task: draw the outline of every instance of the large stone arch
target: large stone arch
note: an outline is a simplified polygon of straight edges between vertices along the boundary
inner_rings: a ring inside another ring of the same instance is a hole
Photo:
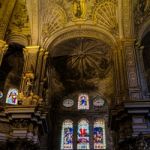
[[[64,29],[52,35],[51,37],[47,38],[43,44],[43,48],[47,50],[50,50],[50,54],[51,52],[51,48],[55,46],[63,41],[73,38],[80,37],[85,37],[94,38],[102,41],[110,46],[114,49],[118,48],[117,47],[117,42],[115,38],[112,34],[107,31],[91,25],[76,25]]]
[[[107,45],[109,45],[112,51],[112,55],[113,67],[111,68],[115,69],[112,71],[113,73],[116,72],[117,68],[119,69],[117,65],[119,63],[114,60],[117,60],[118,55],[116,54],[120,47],[118,46],[119,44],[117,43],[119,43],[116,37],[114,36],[109,32],[101,28],[96,27],[91,25],[75,25],[77,26],[72,26],[64,29],[54,34],[50,37],[46,39],[42,46],[47,52],[51,56],[53,56],[53,48],[61,43],[70,39],[81,37],[90,38],[96,39],[103,42]],[[120,81],[117,78],[118,82]],[[49,65],[50,67],[50,64]],[[46,69],[46,66],[45,67]],[[44,67],[43,68],[44,70]]]

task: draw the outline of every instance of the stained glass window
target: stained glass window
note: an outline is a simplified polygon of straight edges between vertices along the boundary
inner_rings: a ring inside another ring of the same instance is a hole
[[[87,120],[85,119],[83,119],[79,121],[78,126],[77,141],[77,149],[83,149],[81,150],[86,149],[90,149],[89,142],[89,124]]]
[[[89,98],[87,94],[81,94],[80,96],[79,94],[78,101],[78,109],[89,109]]]
[[[99,119],[95,121],[94,124],[93,132],[94,142],[94,149],[106,149],[106,144],[105,129],[105,121],[103,119]]]
[[[61,143],[61,148],[62,150],[66,150],[69,149],[69,150],[73,149],[73,122],[70,120],[65,120],[63,123],[62,128]]]
[[[18,101],[17,98],[18,94],[18,90],[16,89],[9,89],[6,99],[6,103],[9,104],[11,104],[16,105]]]

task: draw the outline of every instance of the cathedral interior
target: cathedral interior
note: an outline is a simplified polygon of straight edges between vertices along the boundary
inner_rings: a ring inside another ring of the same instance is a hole
[[[150,150],[150,0],[0,0],[0,150],[85,150]]]

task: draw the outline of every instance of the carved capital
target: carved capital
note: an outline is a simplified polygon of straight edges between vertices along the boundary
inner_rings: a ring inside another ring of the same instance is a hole
[[[4,55],[7,50],[8,46],[5,41],[0,40],[0,66],[2,62],[2,60]]]

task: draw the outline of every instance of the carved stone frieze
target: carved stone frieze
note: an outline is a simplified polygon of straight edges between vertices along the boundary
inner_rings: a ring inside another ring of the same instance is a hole
[[[139,84],[138,77],[138,73],[136,69],[137,68],[136,65],[134,51],[134,46],[130,45],[126,44],[128,45],[125,45],[125,50],[126,66],[127,74],[128,82],[129,92],[131,99],[140,99],[141,96],[139,86],[140,86]]]
[[[44,111],[40,105],[40,107],[34,106],[14,106],[16,107],[11,106],[7,106],[0,114],[0,145],[7,143],[8,144],[7,147],[9,147],[10,146],[12,150],[14,150],[19,146],[18,150],[19,149],[28,149],[32,147],[36,146],[36,149],[39,145],[40,139],[42,134],[44,134],[47,132],[46,119],[47,110],[45,108]],[[14,147],[11,147],[9,142],[13,142],[10,144]],[[21,145],[22,143],[22,148],[18,145]],[[29,147],[26,146],[28,145]],[[40,131],[39,129],[40,127]],[[24,145],[23,143],[24,141]]]
[[[29,120],[23,119],[17,119],[13,120],[13,121],[11,125],[13,128],[27,128],[29,125]]]

